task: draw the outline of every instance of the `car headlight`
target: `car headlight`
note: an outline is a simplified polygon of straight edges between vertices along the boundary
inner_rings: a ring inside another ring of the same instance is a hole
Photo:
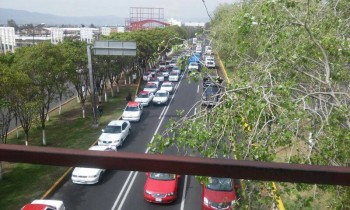
[[[167,193],[167,196],[170,196],[174,195],[174,192],[169,192],[171,193]]]
[[[203,202],[207,207],[209,204],[209,200],[205,197],[204,197]]]
[[[151,195],[152,193],[150,191],[146,190],[145,193]]]
[[[88,176],[88,178],[96,178],[98,176],[96,175],[90,175],[92,176]]]

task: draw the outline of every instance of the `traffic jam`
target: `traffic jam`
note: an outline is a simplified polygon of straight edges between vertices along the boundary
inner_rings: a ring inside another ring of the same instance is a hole
[[[204,51],[199,44],[194,50],[184,50],[181,55],[174,55],[169,59],[159,62],[159,64],[143,74],[140,89],[133,101],[129,95],[127,98],[128,103],[124,109],[120,119],[110,121],[104,129],[98,139],[97,144],[89,148],[89,150],[102,151],[116,151],[131,145],[131,138],[136,139],[138,131],[147,117],[152,117],[150,109],[162,110],[155,122],[159,123],[155,133],[157,133],[160,126],[165,118],[167,112],[179,88],[181,81],[188,75],[201,71],[202,68],[212,69],[216,69],[215,59],[211,52],[211,46],[206,46]],[[179,200],[180,192],[182,196],[181,200],[185,199],[185,189],[188,182],[196,180],[194,177],[168,173],[150,172],[145,173],[142,196],[144,200],[153,205],[150,207],[124,207],[126,197],[129,193],[131,184],[134,182],[139,172],[129,172],[128,176],[123,187],[120,187],[119,196],[114,201],[111,209],[141,209],[166,208],[167,206],[156,204],[169,204]],[[190,209],[231,209],[237,207],[237,199],[236,190],[240,187],[233,178],[209,177],[206,182],[199,183],[201,192],[200,197],[201,203],[193,204],[195,206]],[[71,174],[71,183],[78,186],[99,186],[98,183],[105,183],[112,177],[106,169],[75,167]],[[67,209],[97,209],[92,206],[87,207],[82,206],[82,200],[79,204],[72,202],[67,202],[63,195],[65,189],[62,189],[53,196],[52,200],[36,200],[31,203],[24,206],[21,210],[42,209],[62,210]],[[221,89],[215,82],[211,82],[212,75],[208,75],[198,87],[194,95],[199,95],[202,106],[215,106],[220,100],[220,95]],[[186,69],[179,69],[178,64],[182,56],[186,56]],[[66,191],[71,191],[68,187],[73,188],[70,183],[66,183],[63,187],[68,184]],[[184,207],[183,201],[180,204],[180,209],[189,209],[189,207]],[[185,185],[181,191],[179,185]],[[135,197],[133,203],[138,202]],[[200,88],[203,91],[199,94]],[[98,209],[105,209],[103,206]],[[220,85],[223,82],[219,80]],[[148,147],[145,152],[148,153]]]

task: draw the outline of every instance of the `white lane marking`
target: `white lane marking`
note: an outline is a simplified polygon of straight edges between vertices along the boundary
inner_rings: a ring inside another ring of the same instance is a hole
[[[135,172],[134,176],[131,182],[130,183],[130,184],[125,194],[128,195],[130,191],[131,187],[132,187],[137,175],[138,175],[139,172]],[[125,201],[127,196],[124,196],[122,200],[118,209],[119,210],[121,210],[123,205]]]
[[[163,108],[163,109],[158,119],[161,119],[163,115],[165,110],[166,110],[166,108],[168,105],[164,107]]]
[[[197,95],[199,92],[199,84],[197,87]]]
[[[196,115],[197,109],[196,107],[194,110],[194,115]]]
[[[127,191],[126,191],[120,204],[118,210],[122,209],[123,205],[125,201],[128,196],[130,190],[138,173],[136,171],[129,186]],[[150,142],[151,144],[154,140],[154,137],[158,132],[159,129],[162,124],[163,120],[165,119],[165,115],[167,112],[170,106],[168,106],[170,105],[166,106],[164,110],[163,117],[161,117],[161,119],[154,133]],[[112,208],[112,210],[115,210],[117,204],[120,198],[121,194],[123,194],[124,190],[126,189],[124,189],[129,183],[128,179],[129,180],[133,172],[131,172],[125,184],[124,185],[122,190],[114,204]],[[175,96],[175,90],[174,93],[172,96],[169,104],[171,104],[171,103]],[[145,151],[146,155],[148,153],[150,148],[148,146],[147,149]],[[182,78],[179,83],[178,83],[176,87],[178,87],[180,84],[182,80]],[[183,190],[186,191],[186,189]],[[177,91],[177,88],[176,89]],[[187,178],[187,175],[186,176]]]
[[[185,202],[185,198],[187,190],[186,185],[187,187],[187,181],[188,177],[189,176],[185,175],[185,182],[184,183],[183,192],[181,204],[181,208],[179,209],[184,210]]]
[[[128,177],[122,188],[122,189],[114,203],[111,209],[111,210],[115,210],[116,207],[118,202],[119,202],[119,200],[123,194],[125,189],[129,182],[129,180],[133,174],[135,172],[133,171],[131,172],[130,172]]]

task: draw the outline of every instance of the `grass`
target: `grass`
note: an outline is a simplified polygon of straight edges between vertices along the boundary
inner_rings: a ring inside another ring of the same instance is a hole
[[[94,143],[100,134],[102,129],[110,120],[119,118],[126,104],[125,97],[129,91],[134,93],[137,88],[133,86],[122,86],[119,93],[116,94],[114,98],[109,97],[108,102],[104,103],[104,112],[102,116],[98,118],[99,128],[91,128],[92,118],[91,104],[86,102],[86,119],[82,118],[81,106],[77,102],[77,100],[72,100],[63,107],[61,115],[59,115],[57,110],[50,113],[50,119],[47,123],[46,132],[46,138],[47,146],[52,147],[87,149]],[[3,162],[3,178],[0,182],[1,183],[0,192],[0,205],[2,210],[7,210],[20,209],[26,203],[28,203],[35,199],[39,199],[68,168],[64,167]],[[42,146],[42,132],[40,126],[33,126],[29,134],[29,145],[38,146]],[[9,135],[7,143],[24,145],[24,132],[20,130],[18,139],[15,132]]]

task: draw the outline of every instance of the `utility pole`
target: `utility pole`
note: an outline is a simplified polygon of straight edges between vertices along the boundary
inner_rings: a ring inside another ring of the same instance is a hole
[[[92,66],[91,51],[89,44],[87,47],[88,62],[89,76],[90,83],[91,95],[92,110],[93,112],[93,118],[92,127],[98,127],[97,117],[96,116],[96,99],[95,95],[94,82],[92,70]]]

